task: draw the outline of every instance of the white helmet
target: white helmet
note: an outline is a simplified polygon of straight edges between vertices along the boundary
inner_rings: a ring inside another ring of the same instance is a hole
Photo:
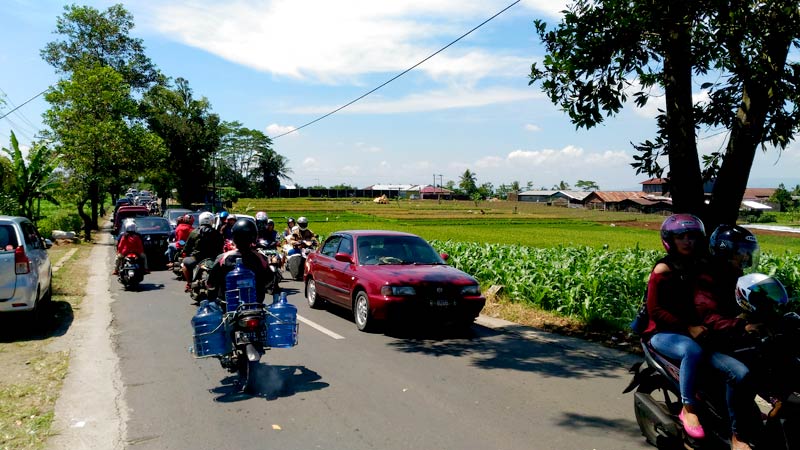
[[[125,232],[132,233],[136,232],[137,227],[136,226],[135,221],[131,219],[127,219],[124,224],[124,228]]]
[[[753,313],[765,313],[776,312],[789,301],[787,293],[783,285],[776,279],[767,275],[758,273],[752,273],[739,278],[737,282],[735,294],[737,303],[744,310]]]
[[[300,228],[301,229],[306,229],[308,225],[308,220],[306,217],[302,216],[297,219],[297,224]]]
[[[204,212],[199,215],[199,225],[212,225],[214,217],[214,215],[210,212]]]

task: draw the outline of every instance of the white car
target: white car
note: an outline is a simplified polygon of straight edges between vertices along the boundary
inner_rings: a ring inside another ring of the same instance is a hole
[[[47,249],[49,245],[41,236],[32,222],[28,218],[9,216],[0,216],[0,313],[15,312],[40,312],[45,305],[51,300],[52,292],[52,268]]]

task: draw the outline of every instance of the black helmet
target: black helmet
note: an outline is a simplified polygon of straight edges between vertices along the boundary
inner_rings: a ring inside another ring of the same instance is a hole
[[[234,243],[238,249],[242,250],[251,248],[249,247],[256,242],[257,231],[256,225],[250,220],[242,218],[235,222],[231,230]]]
[[[759,245],[755,236],[748,230],[743,227],[736,225],[720,225],[712,234],[709,240],[709,251],[712,256],[732,263],[736,263],[740,265],[742,270],[746,273],[752,272],[756,267],[758,263],[759,249]]]

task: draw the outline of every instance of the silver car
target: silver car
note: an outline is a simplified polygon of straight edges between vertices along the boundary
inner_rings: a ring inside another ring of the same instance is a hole
[[[52,294],[51,284],[52,276],[52,269],[50,260],[46,250],[48,245],[31,221],[25,217],[4,216],[0,215],[0,313],[22,311],[35,312],[43,305],[50,301]]]

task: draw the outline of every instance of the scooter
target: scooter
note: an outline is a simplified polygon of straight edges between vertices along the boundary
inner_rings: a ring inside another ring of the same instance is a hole
[[[123,286],[125,290],[133,290],[138,288],[139,283],[143,282],[144,272],[143,268],[139,265],[138,258],[136,254],[131,253],[126,255],[118,276],[118,280]]]
[[[636,363],[630,370],[634,377],[624,392],[634,391],[634,412],[639,427],[647,442],[661,449],[708,448],[730,448],[730,426],[724,395],[724,381],[717,379],[700,379],[698,396],[701,401],[700,418],[707,435],[702,441],[694,440],[685,433],[678,415],[682,407],[679,386],[679,361],[673,361],[656,352],[648,342],[643,342],[644,361]],[[772,409],[763,417],[761,431],[755,443],[759,449],[782,450],[800,449],[800,360],[800,349],[797,344],[800,337],[800,317],[794,312],[770,319],[766,336],[753,340],[752,344],[737,350],[731,355],[748,365],[758,383],[757,393]]]

